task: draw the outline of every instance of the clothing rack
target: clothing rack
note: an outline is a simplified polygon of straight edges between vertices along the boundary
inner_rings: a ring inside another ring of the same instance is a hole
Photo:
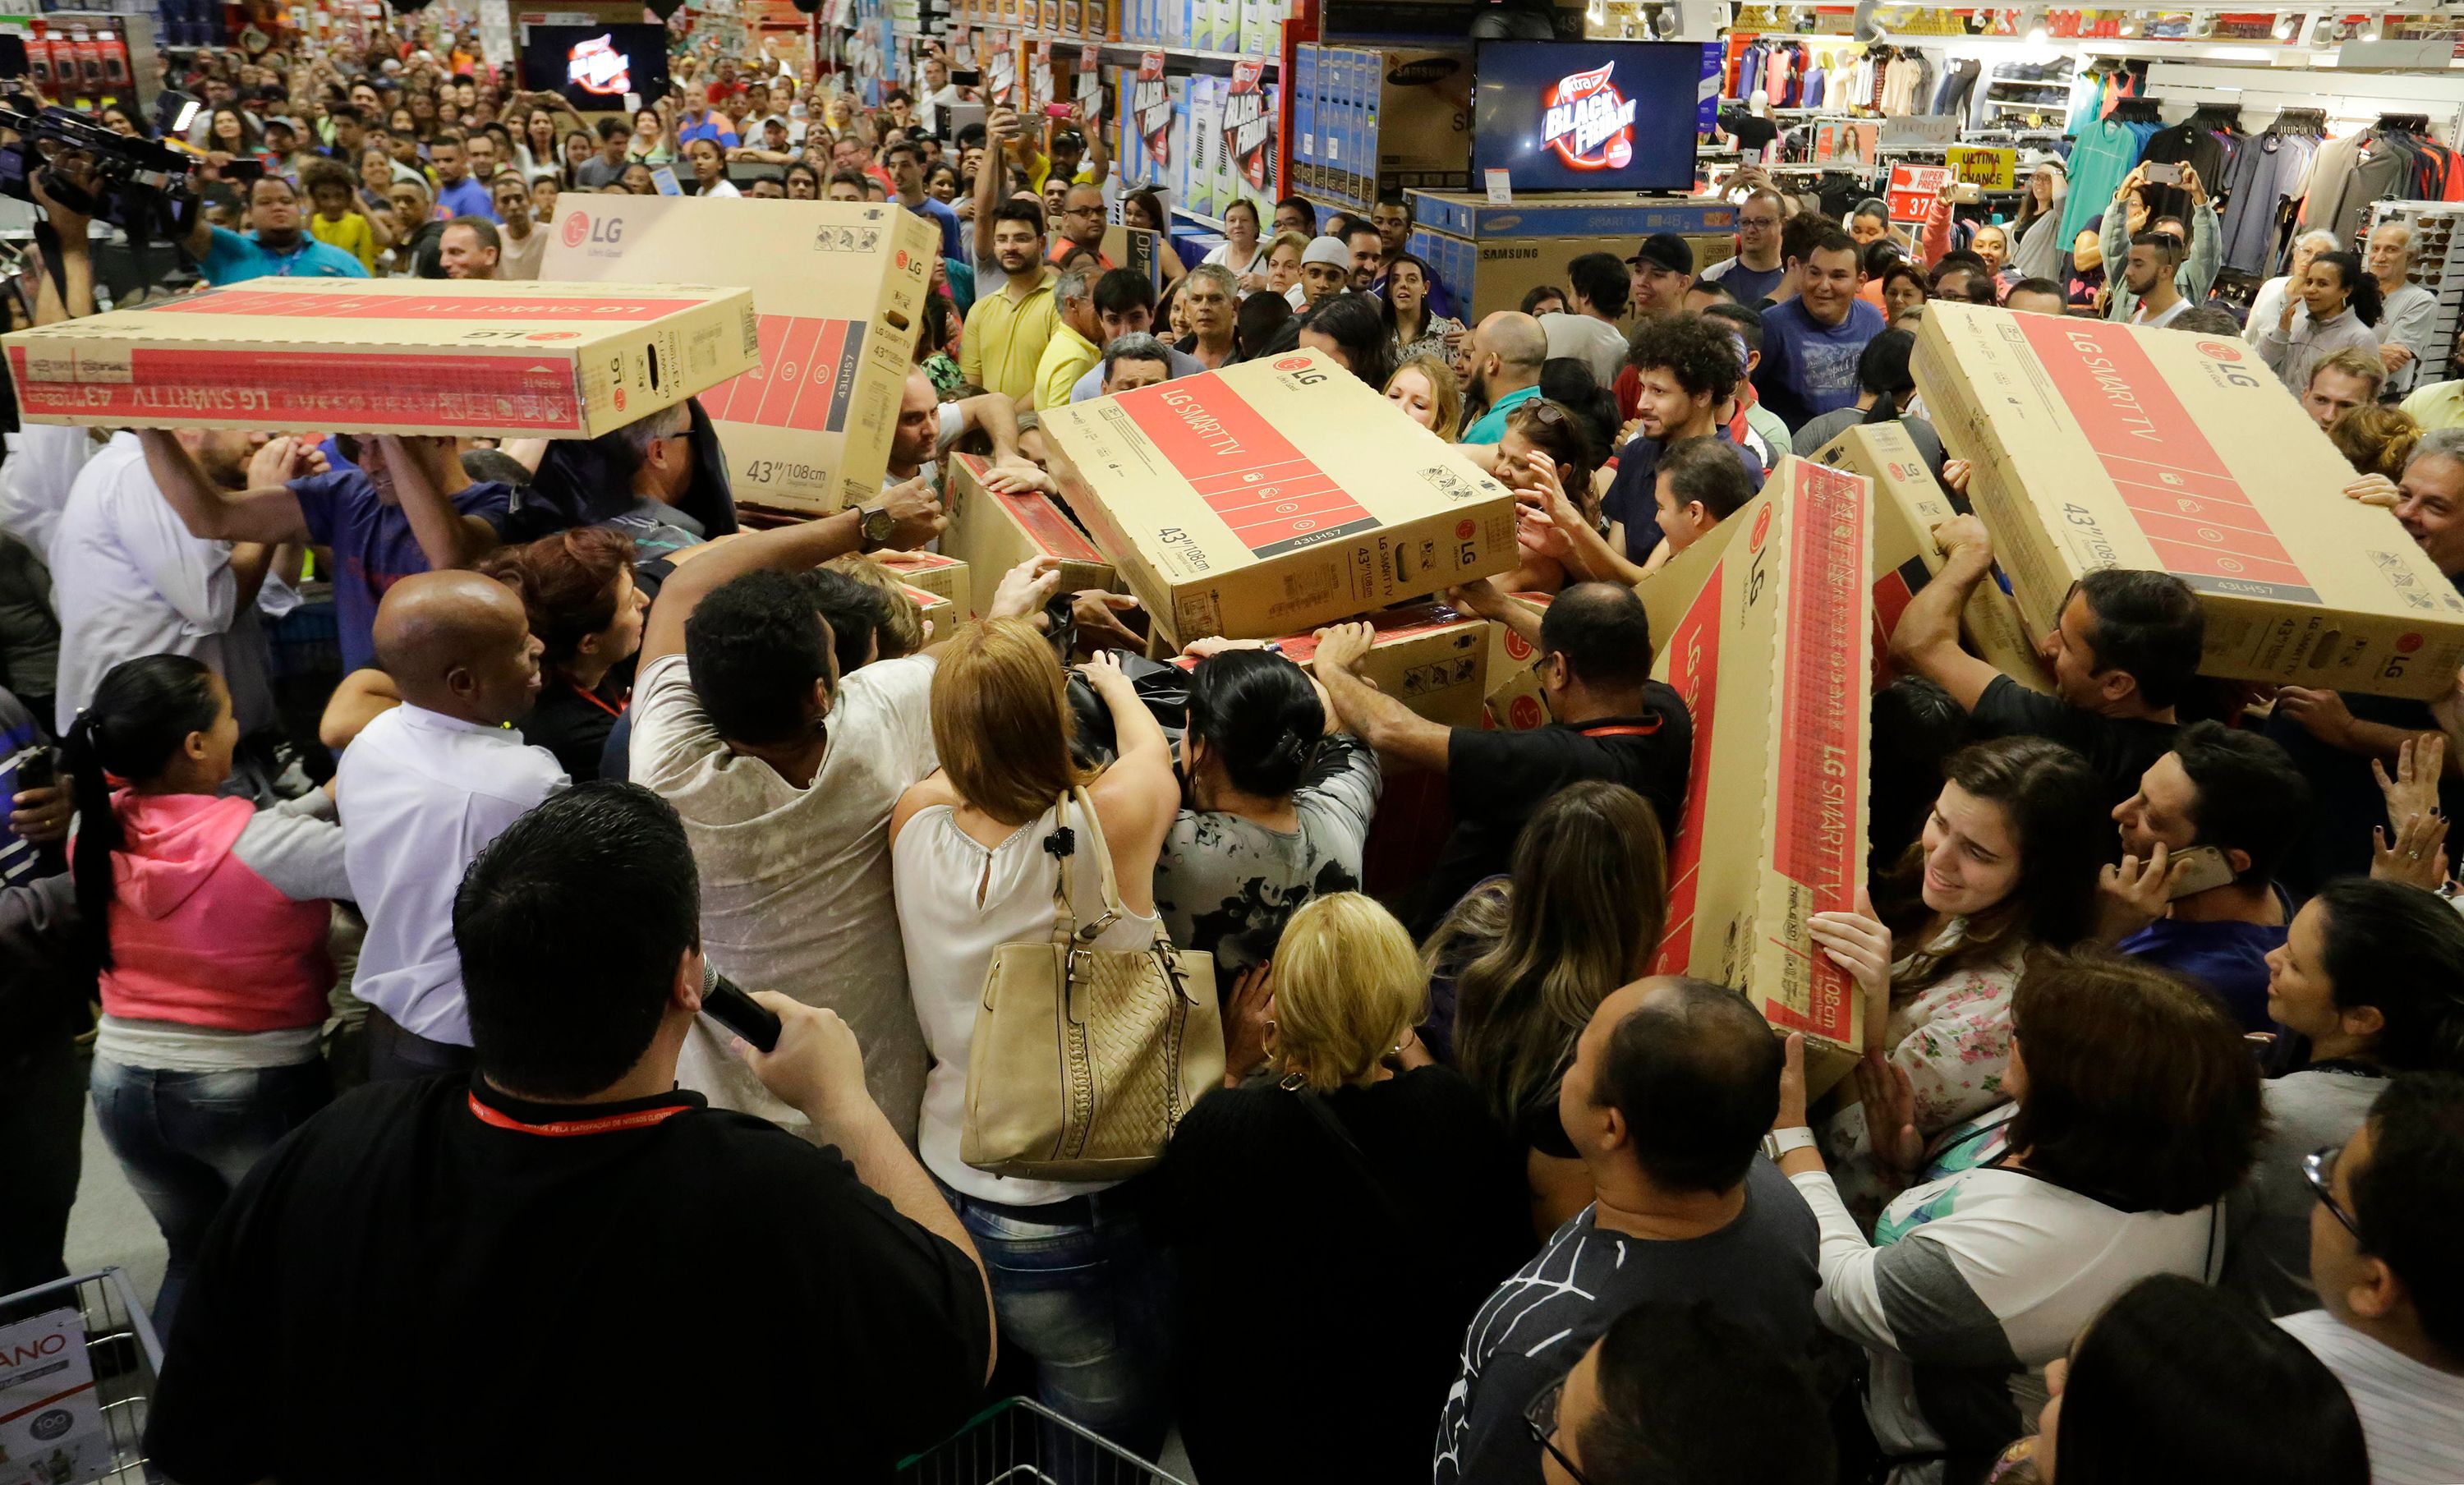
[[[2417,134],[2427,134],[2430,130],[2430,121],[2427,113],[2382,113],[2371,126],[2374,131]]]

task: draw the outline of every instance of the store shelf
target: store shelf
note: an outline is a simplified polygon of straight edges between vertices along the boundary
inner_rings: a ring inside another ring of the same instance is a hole
[[[1172,209],[1173,215],[1187,222],[1221,233],[1228,229],[1221,218],[1195,211],[1185,208],[1177,206]]]
[[[1169,63],[1177,61],[1228,75],[1235,63],[1245,61],[1263,61],[1266,75],[1271,76],[1277,71],[1278,58],[1271,55],[1261,55],[1133,41],[1090,42],[1086,38],[1020,29],[976,26],[970,29],[974,34],[1008,34],[1023,42],[1051,41],[1056,56],[1088,45],[1098,45],[1107,60],[1121,63],[1135,63],[1149,51],[1162,51]]]

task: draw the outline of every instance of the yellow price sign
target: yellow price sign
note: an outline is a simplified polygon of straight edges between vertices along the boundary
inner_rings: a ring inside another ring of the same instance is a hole
[[[2016,150],[2009,147],[1951,146],[1946,151],[1946,161],[1957,181],[1991,190],[2008,190],[2015,188]]]

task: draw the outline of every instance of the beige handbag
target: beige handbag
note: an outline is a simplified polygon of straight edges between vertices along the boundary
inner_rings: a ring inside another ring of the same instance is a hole
[[[1113,951],[1089,945],[1125,913],[1101,824],[1085,787],[1072,789],[1083,830],[1065,833],[1074,849],[1061,852],[1050,940],[1014,942],[997,946],[986,975],[970,1049],[960,1158],[972,1167],[1005,1176],[1062,1181],[1118,1180],[1139,1173],[1158,1162],[1178,1121],[1199,1096],[1222,1082],[1225,1052],[1211,955],[1178,950],[1159,925],[1151,947]],[[1098,865],[1106,912],[1092,923],[1078,924],[1069,893],[1072,859],[1089,853]]]

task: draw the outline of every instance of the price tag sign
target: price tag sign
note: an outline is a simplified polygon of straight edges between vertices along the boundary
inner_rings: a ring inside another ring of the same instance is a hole
[[[1487,203],[1491,205],[1511,205],[1510,172],[1504,168],[1489,168],[1485,171],[1485,176]]]
[[[1951,146],[1947,151],[1947,165],[1960,183],[1973,185],[1988,190],[2010,190],[2015,188],[2017,151],[2010,147]]]
[[[1891,166],[1885,196],[1890,215],[1895,222],[1922,223],[1927,220],[1944,188],[1953,182],[1953,173],[1947,166],[1902,164]]]

